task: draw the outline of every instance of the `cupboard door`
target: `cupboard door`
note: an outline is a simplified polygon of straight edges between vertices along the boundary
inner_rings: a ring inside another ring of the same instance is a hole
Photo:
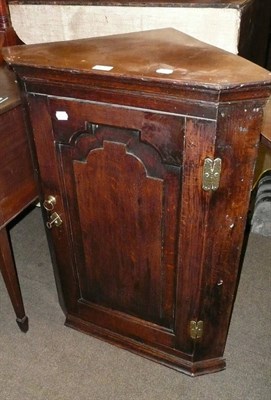
[[[190,373],[201,373],[204,367],[200,362],[194,367],[193,360],[202,342],[195,342],[189,332],[190,321],[198,319],[200,308],[200,293],[205,284],[202,280],[205,258],[205,239],[208,228],[207,219],[211,194],[202,190],[202,161],[213,154],[214,148],[216,122],[142,109],[85,101],[30,95],[28,99],[31,115],[43,197],[54,195],[57,200],[53,211],[59,213],[63,223],[53,228],[48,235],[56,268],[57,281],[66,311],[66,324],[79,330],[98,336],[153,359]],[[209,370],[217,370],[225,366],[221,356],[206,365]],[[49,211],[45,218],[51,218]]]
[[[93,309],[110,310],[110,314],[127,315],[159,325],[173,332],[175,311],[177,258],[176,251],[178,231],[178,207],[180,196],[181,165],[184,121],[183,117],[171,116],[147,111],[135,110],[94,103],[50,99],[50,107],[58,168],[58,172],[61,177],[60,193],[65,209],[63,219],[67,224],[70,239],[66,246],[72,246],[78,289],[78,310],[87,319],[92,319]],[[66,113],[66,119],[58,118],[60,111]]]

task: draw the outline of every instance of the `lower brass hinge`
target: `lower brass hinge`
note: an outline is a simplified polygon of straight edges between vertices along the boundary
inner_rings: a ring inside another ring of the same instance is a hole
[[[203,336],[203,325],[204,325],[203,321],[197,321],[191,320],[190,323],[190,335],[191,339],[196,340],[200,340]]]

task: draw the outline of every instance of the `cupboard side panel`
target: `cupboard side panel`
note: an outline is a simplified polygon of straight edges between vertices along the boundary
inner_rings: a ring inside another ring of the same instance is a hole
[[[58,170],[57,157],[55,149],[53,131],[47,105],[47,98],[29,94],[27,100],[34,141],[34,149],[38,166],[38,170],[40,186],[40,195],[41,203],[52,194],[56,199],[55,211],[62,217],[64,213],[63,200],[59,191],[61,186]],[[69,240],[66,224],[64,220],[61,226],[55,227],[51,230],[46,229],[47,236],[51,253],[60,301],[64,300],[63,308],[69,312],[77,310],[77,300],[79,297],[76,274],[73,268],[73,256]],[[45,224],[50,216],[42,209]]]
[[[201,310],[200,317],[204,322],[204,333],[202,341],[197,344],[196,359],[207,359],[221,357],[224,351],[235,294],[237,289],[240,266],[240,258],[246,223],[254,170],[260,134],[262,115],[262,102],[251,101],[220,106],[217,131],[216,156],[222,158],[222,168],[219,189],[213,193],[210,205],[208,235],[206,243],[205,268],[201,293]]]
[[[194,352],[194,343],[190,337],[189,332],[189,324],[190,320],[198,320],[199,316],[201,279],[204,268],[204,260],[206,244],[206,239],[211,192],[207,192],[202,189],[202,166],[206,157],[213,158],[215,141],[216,125],[216,121],[210,121],[187,118],[184,141],[182,188],[182,196],[180,214],[179,246],[178,251],[179,256],[178,265],[177,290],[176,311],[176,347],[181,350],[190,354]]]

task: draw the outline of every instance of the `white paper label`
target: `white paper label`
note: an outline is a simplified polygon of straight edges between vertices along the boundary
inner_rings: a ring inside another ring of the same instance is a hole
[[[113,68],[113,66],[101,65],[96,65],[91,68],[95,70],[107,71],[111,71]]]
[[[165,74],[168,75],[173,73],[173,69],[159,68],[161,69],[157,69],[156,72],[157,73],[161,74]]]
[[[66,111],[56,111],[56,113],[55,114],[57,119],[60,120],[65,121],[63,120],[68,120],[68,115]]]

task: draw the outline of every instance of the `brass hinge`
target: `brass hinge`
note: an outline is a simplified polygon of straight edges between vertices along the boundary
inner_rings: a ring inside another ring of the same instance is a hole
[[[202,338],[203,334],[203,321],[197,321],[191,320],[190,323],[190,335],[191,339],[195,340],[199,340]]]
[[[204,161],[203,171],[202,186],[203,190],[208,191],[212,190],[214,191],[218,189],[220,180],[221,166],[222,161],[220,158],[216,158],[213,160],[207,157]]]

